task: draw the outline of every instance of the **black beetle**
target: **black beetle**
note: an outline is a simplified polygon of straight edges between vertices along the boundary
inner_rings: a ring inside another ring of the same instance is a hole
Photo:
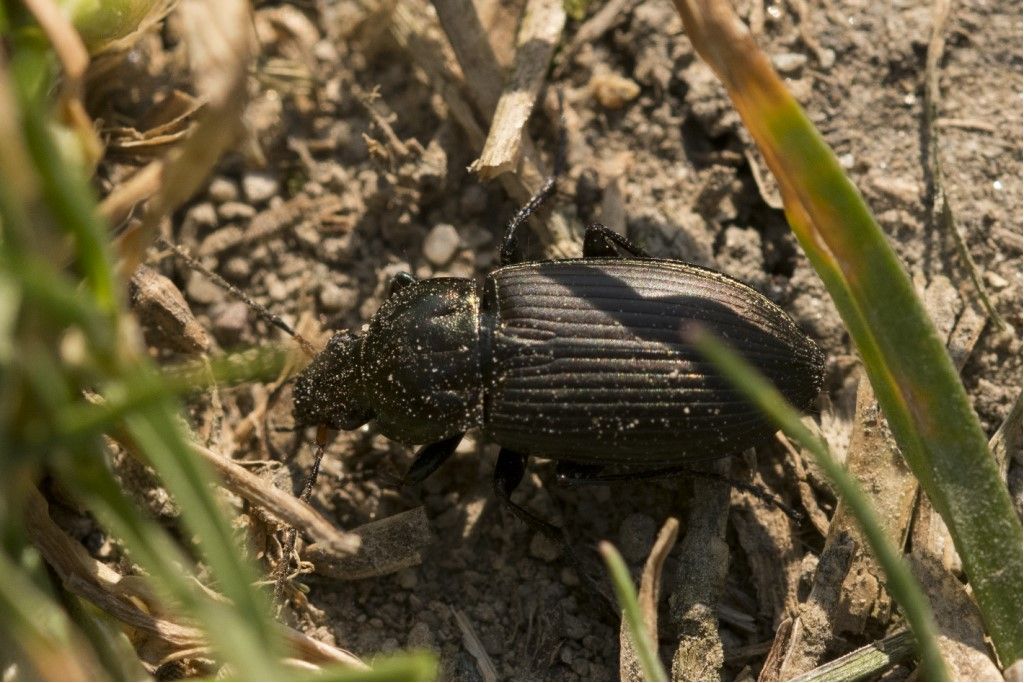
[[[556,459],[561,477],[593,479],[612,465],[629,471],[609,478],[636,478],[682,470],[683,463],[738,453],[767,439],[774,431],[757,409],[742,398],[682,336],[683,327],[696,322],[727,341],[766,375],[792,404],[806,409],[818,393],[823,379],[823,354],[780,308],[751,288],[723,274],[677,261],[651,258],[625,238],[596,223],[586,230],[582,258],[552,261],[516,262],[515,231],[554,189],[553,178],[509,223],[502,243],[499,268],[489,273],[481,286],[471,279],[439,278],[418,281],[406,272],[395,277],[388,296],[361,336],[337,333],[297,380],[293,394],[296,423],[351,431],[373,419],[383,435],[407,445],[422,443],[405,481],[420,482],[450,457],[468,429],[480,427],[487,438],[501,446],[494,477],[495,493],[525,522],[550,533],[554,528],[511,502],[510,496],[524,474],[527,455]]]

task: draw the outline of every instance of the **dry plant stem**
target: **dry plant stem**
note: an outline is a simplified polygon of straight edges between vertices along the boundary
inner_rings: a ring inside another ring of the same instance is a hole
[[[123,232],[118,241],[122,274],[127,278],[143,260],[145,251],[156,236],[160,221],[198,189],[223,152],[227,150],[240,132],[246,103],[248,68],[253,52],[249,3],[238,0],[183,0],[179,9],[197,83],[197,89],[208,98],[206,107],[189,137],[182,145],[168,154],[163,172],[163,183],[148,204],[141,224]]]
[[[500,96],[504,74],[495,57],[471,0],[434,0],[433,4],[465,80],[465,84],[473,101],[473,108],[487,120],[493,115]],[[399,44],[417,43],[416,52],[429,59],[428,63],[417,63],[429,74],[443,74],[444,81],[457,84],[463,82],[444,55],[444,49],[428,46],[416,39],[416,35],[430,35],[433,21],[421,13],[409,12],[400,14],[396,9],[394,21],[403,23],[405,31],[413,30],[413,36],[405,35]],[[499,180],[516,201],[524,203],[533,196],[550,175],[544,167],[531,140],[525,136],[522,143],[522,158],[516,173],[503,174]],[[541,212],[545,220],[533,217],[529,223],[544,245],[547,257],[556,258],[569,256],[577,246],[565,217],[557,211]],[[447,99],[458,90],[444,87],[440,92]],[[482,129],[474,116],[467,130]],[[456,102],[455,110],[465,109]],[[466,126],[460,116],[460,125]]]
[[[227,281],[206,267],[181,247],[161,237],[157,237],[155,241],[160,246],[171,250],[186,262],[189,268],[201,273],[217,285],[244,303],[270,324],[289,334],[311,359],[318,353],[311,343],[298,333],[279,316],[271,312],[265,307],[254,300],[247,294]]]
[[[496,669],[480,640],[467,616],[460,610],[456,608],[450,608],[463,636],[463,643],[466,649],[474,658],[484,681],[493,682],[498,680]]]
[[[817,665],[834,640],[832,618],[842,597],[840,590],[843,578],[848,573],[856,545],[848,536],[842,536],[838,542],[826,548],[820,557],[812,588],[807,600],[801,604],[796,615],[786,619],[780,625],[773,643],[758,678],[762,681],[786,680]]]
[[[90,61],[88,52],[80,36],[71,23],[69,18],[53,0],[25,0],[24,4],[34,16],[47,37],[64,71],[64,82],[62,87],[61,104],[66,122],[73,127],[91,162],[99,159],[103,150],[83,103],[85,73]]]
[[[945,32],[952,6],[952,0],[934,0],[932,31],[927,49],[925,75],[925,93],[923,109],[924,121],[924,132],[928,160],[925,171],[931,203],[930,212],[933,224],[941,225],[953,238],[970,278],[989,317],[1001,327],[1008,328],[1007,324],[997,312],[980,278],[977,267],[971,256],[964,237],[956,223],[945,188],[939,149],[940,145],[936,122],[941,95],[940,80],[940,65],[945,47]]]
[[[101,202],[99,206],[99,213],[110,225],[116,229],[130,217],[136,206],[153,196],[160,188],[163,183],[166,162],[163,158],[152,161],[129,178],[115,187]]]
[[[470,165],[470,169],[486,180],[514,170],[520,158],[525,127],[544,82],[546,73],[565,24],[566,14],[561,0],[529,0],[525,8],[517,42],[517,49],[512,70],[496,105],[489,133],[480,157]]]
[[[237,463],[194,442],[191,449],[218,472],[225,487],[291,527],[299,529],[314,540],[325,551],[340,557],[360,553],[361,539],[352,533],[340,531],[305,502],[285,492],[268,485],[266,481],[253,474]]]
[[[892,666],[909,660],[916,653],[912,632],[904,630],[867,645],[795,678],[798,681],[855,681],[873,679]]]
[[[679,565],[670,585],[670,618],[678,628],[679,642],[673,657],[671,673],[673,680],[719,680],[724,659],[724,653],[718,626],[720,600],[728,568],[729,548],[724,538],[728,519],[731,486],[724,482],[694,480],[695,494],[686,534],[681,544]],[[719,460],[710,470],[724,476],[729,463]]]
[[[56,525],[49,516],[47,503],[40,493],[33,488],[28,492],[25,516],[27,530],[33,543],[70,592],[87,600],[129,626],[142,630],[176,647],[205,647],[205,637],[199,629],[157,616],[139,607],[140,603],[154,606],[154,597],[141,577],[126,577],[92,558],[81,544],[73,540]],[[277,627],[294,652],[309,661],[321,663],[338,663],[365,670],[366,665],[349,652],[320,642],[282,624]],[[224,597],[203,588],[221,601]]]
[[[679,521],[675,518],[668,518],[659,532],[644,567],[637,598],[644,624],[652,643],[658,643],[657,608],[659,597],[662,573],[665,560],[675,544],[678,535]],[[627,622],[623,618],[620,628],[620,681],[644,681],[642,668],[629,631]]]

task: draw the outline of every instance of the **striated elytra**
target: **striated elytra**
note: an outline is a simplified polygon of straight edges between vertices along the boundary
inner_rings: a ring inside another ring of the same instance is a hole
[[[641,477],[692,461],[734,454],[764,441],[774,430],[684,338],[681,330],[695,322],[726,341],[765,374],[792,404],[806,409],[818,394],[823,378],[824,355],[781,309],[755,290],[723,274],[677,261],[650,258],[628,240],[597,224],[587,228],[582,259],[517,263],[513,257],[515,231],[544,197],[539,196],[510,222],[502,247],[502,266],[488,274],[481,285],[470,279],[440,278],[418,281],[406,273],[395,277],[388,297],[361,336],[338,333],[297,380],[294,393],[296,422],[350,431],[372,420],[385,436],[405,444],[422,444],[406,479],[418,483],[449,458],[467,430],[477,428],[501,447],[495,474],[495,492],[526,522],[549,533],[553,528],[509,500],[531,455],[555,459],[560,474],[576,478],[598,478],[614,469],[617,477]]]

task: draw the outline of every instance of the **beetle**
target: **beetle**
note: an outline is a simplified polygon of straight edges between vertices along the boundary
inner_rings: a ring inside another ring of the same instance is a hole
[[[775,430],[684,338],[682,329],[696,323],[726,340],[767,376],[790,402],[807,409],[822,387],[824,354],[781,308],[747,285],[716,271],[674,260],[652,258],[626,238],[595,222],[586,229],[581,258],[528,262],[517,256],[516,231],[555,188],[551,179],[508,223],[500,248],[498,265],[482,281],[449,277],[418,280],[406,272],[394,276],[386,298],[361,335],[338,332],[297,378],[293,393],[295,423],[351,431],[372,420],[386,437],[407,445],[422,444],[406,476],[406,483],[419,483],[451,457],[467,430],[477,428],[500,448],[493,479],[495,494],[524,522],[549,534],[558,530],[510,500],[531,455],[555,459],[560,479],[596,479],[612,468],[626,469],[617,478],[656,476],[684,469],[687,462],[738,453],[767,439]]]

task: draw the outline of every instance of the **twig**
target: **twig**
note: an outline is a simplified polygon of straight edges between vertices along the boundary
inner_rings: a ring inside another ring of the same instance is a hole
[[[909,660],[915,652],[914,638],[910,631],[904,630],[867,645],[801,675],[793,679],[799,681],[856,681],[875,678],[893,665]]]
[[[271,312],[264,306],[255,301],[246,293],[228,282],[218,274],[206,267],[183,248],[161,237],[157,237],[155,242],[162,247],[169,249],[185,261],[189,268],[202,274],[214,283],[244,303],[268,323],[280,329],[293,337],[307,355],[312,358],[317,355],[317,351],[309,341],[299,334],[279,316]]]
[[[644,567],[638,593],[638,602],[644,624],[652,642],[658,643],[657,608],[664,562],[675,543],[678,534],[679,522],[676,518],[670,517],[666,521],[658,534]],[[620,681],[643,681],[643,673],[638,656],[629,633],[628,625],[624,619],[620,627]]]
[[[724,538],[727,524],[731,487],[728,483],[713,481],[701,481],[698,495],[694,496],[686,534],[681,545],[681,560],[673,578],[669,601],[671,618],[679,629],[679,641],[672,662],[672,675],[674,680],[718,680],[725,657],[718,627],[719,604],[729,563],[729,548]],[[717,462],[714,467],[724,476],[726,462]]]
[[[514,170],[521,154],[525,127],[542,86],[553,53],[565,25],[566,14],[561,0],[529,0],[524,10],[523,20],[518,34],[516,55],[511,73],[496,105],[489,133],[480,157],[470,165],[470,170],[476,172],[483,179],[489,179]]]
[[[926,179],[929,191],[930,213],[933,223],[940,225],[952,236],[972,282],[990,319],[1005,329],[1010,328],[996,310],[980,277],[978,269],[971,256],[964,237],[955,220],[945,187],[939,148],[938,128],[936,122],[941,95],[940,80],[940,65],[945,49],[945,31],[951,10],[952,0],[935,0],[931,35],[926,54],[925,79],[925,92],[923,110],[927,156]]]
[[[362,542],[358,535],[338,530],[307,503],[283,491],[272,486],[234,461],[196,443],[191,443],[191,448],[198,456],[214,468],[220,476],[225,487],[251,503],[259,506],[284,523],[301,530],[315,541],[323,550],[342,557],[360,553]]]
[[[463,636],[463,643],[469,653],[474,657],[484,681],[493,682],[498,680],[497,673],[493,663],[481,642],[468,618],[462,611],[456,608],[450,607]]]
[[[472,112],[476,110],[489,119],[497,106],[504,75],[486,39],[486,35],[472,2],[468,0],[435,0],[434,5],[465,81],[457,73],[443,46],[422,37],[433,34],[434,21],[409,3],[399,3],[392,15],[392,33],[400,45],[410,50],[415,61],[428,75],[470,137],[473,144],[483,144],[483,136],[477,143],[472,134],[482,129]],[[531,139],[523,138],[522,159],[516,173],[503,174],[499,179],[506,190],[517,202],[524,203],[535,194],[550,175],[543,165]],[[549,211],[544,221],[536,217],[529,223],[545,247],[547,255],[553,258],[570,256],[578,247],[564,216],[556,211]],[[455,96],[463,85],[469,90],[475,106],[467,107],[465,101]]]

